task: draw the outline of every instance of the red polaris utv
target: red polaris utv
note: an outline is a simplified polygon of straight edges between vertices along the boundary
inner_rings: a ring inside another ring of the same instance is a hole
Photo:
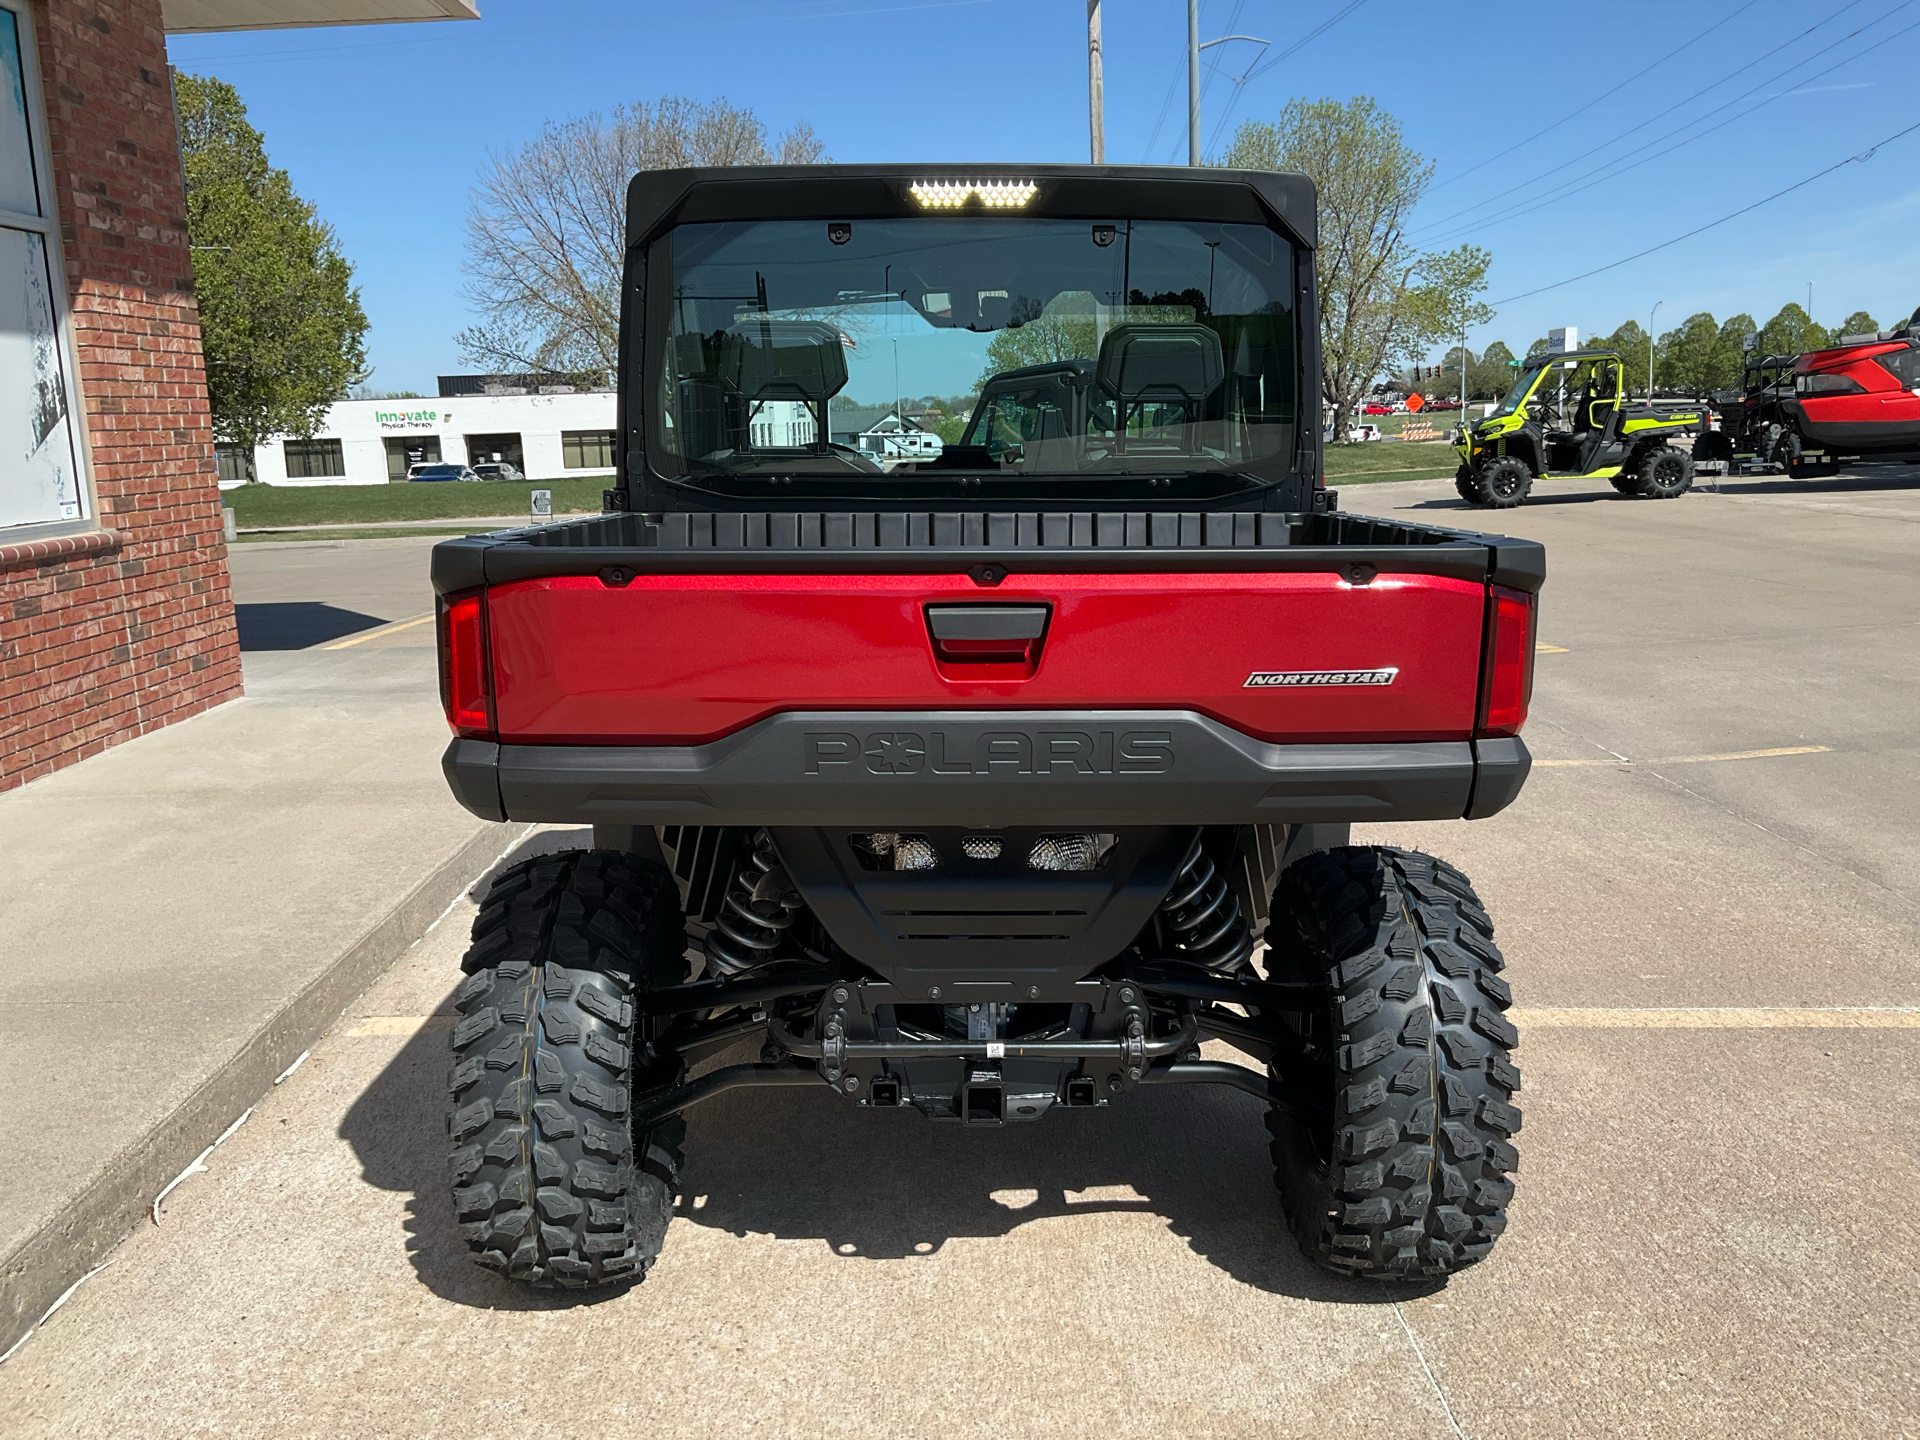
[[[1309,1258],[1353,1277],[1439,1277],[1484,1257],[1505,1225],[1519,1124],[1508,991],[1490,920],[1463,873],[1414,850],[1349,844],[1351,823],[1490,817],[1519,793],[1543,552],[1536,543],[1340,514],[1320,472],[1314,188],[1301,176],[1231,170],[828,166],[645,173],[631,182],[622,317],[618,478],[602,516],[440,543],[433,557],[453,793],[483,818],[592,825],[593,848],[526,861],[497,879],[476,921],[457,1001],[450,1125],[456,1214],[478,1262],[534,1285],[581,1286],[638,1279],[657,1257],[674,1205],[686,1111],[728,1089],[799,1085],[854,1107],[912,1107],[933,1120],[993,1127],[1126,1103],[1146,1085],[1225,1085],[1264,1104],[1282,1203]],[[900,395],[950,394],[970,385],[995,398],[974,442],[863,450],[836,416],[906,418]],[[1202,1055],[1208,1040],[1236,1047],[1251,1066]],[[1048,385],[992,380],[1054,364]]]

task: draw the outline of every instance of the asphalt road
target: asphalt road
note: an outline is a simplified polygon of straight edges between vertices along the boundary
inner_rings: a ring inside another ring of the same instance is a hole
[[[692,1114],[684,1204],[657,1272],[639,1289],[587,1302],[520,1293],[464,1260],[442,1182],[446,1002],[473,905],[462,901],[167,1202],[164,1224],[141,1231],[0,1369],[0,1431],[10,1435],[896,1435],[1885,1436],[1920,1434],[1920,1217],[1920,965],[1916,965],[1920,471],[1884,466],[1823,482],[1751,481],[1661,504],[1550,483],[1521,511],[1466,513],[1445,482],[1354,488],[1347,508],[1502,529],[1546,540],[1551,558],[1530,741],[1540,764],[1521,799],[1499,818],[1373,833],[1449,856],[1474,876],[1499,926],[1519,1009],[1526,1123],[1511,1229],[1488,1262],[1432,1292],[1356,1289],[1306,1268],[1283,1232],[1254,1101],[1231,1092],[1147,1090],[1112,1110],[981,1133],[852,1110],[824,1092],[733,1093]],[[318,603],[392,622],[425,613],[424,541],[247,548],[235,561],[242,603]],[[428,657],[429,626],[348,634]]]

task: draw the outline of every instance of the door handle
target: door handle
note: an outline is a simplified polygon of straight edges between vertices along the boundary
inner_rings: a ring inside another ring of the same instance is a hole
[[[1050,620],[1051,606],[1043,604],[956,604],[925,606],[929,636],[936,659],[942,663],[977,664],[1034,664]]]

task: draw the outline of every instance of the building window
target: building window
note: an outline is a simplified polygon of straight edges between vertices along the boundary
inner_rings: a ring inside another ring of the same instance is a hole
[[[567,469],[589,469],[612,470],[613,464],[613,431],[562,431],[563,466]]]
[[[402,437],[388,437],[384,439],[387,461],[389,483],[408,480],[411,466],[424,463],[440,463],[443,459],[439,435],[413,435]]]
[[[289,439],[284,442],[286,473],[290,479],[342,477],[346,474],[342,442],[338,439],[317,439],[305,440]]]
[[[33,52],[25,9],[15,0],[0,0],[0,458],[0,534],[13,527],[84,520],[88,500],[82,476],[78,402],[66,342],[65,295],[53,225],[36,65],[26,62]]]
[[[235,444],[219,443],[215,445],[218,480],[223,483],[251,482],[255,477],[253,447]]]

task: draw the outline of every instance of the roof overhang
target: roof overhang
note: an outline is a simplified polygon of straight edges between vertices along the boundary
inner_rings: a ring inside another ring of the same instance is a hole
[[[476,0],[162,0],[163,27],[169,34],[259,30],[439,20],[466,20],[480,18]]]

